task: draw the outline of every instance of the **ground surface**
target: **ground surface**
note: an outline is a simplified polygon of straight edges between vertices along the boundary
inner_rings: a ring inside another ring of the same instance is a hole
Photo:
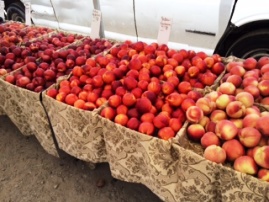
[[[10,120],[7,116],[0,116],[0,201],[3,202],[64,202],[138,202],[160,202],[162,201],[146,187],[140,184],[135,184],[119,181],[112,178],[110,172],[108,164],[98,164],[94,170],[89,169],[85,163],[70,156],[64,153],[60,159],[52,156],[46,153],[34,136],[28,137],[23,136]]]

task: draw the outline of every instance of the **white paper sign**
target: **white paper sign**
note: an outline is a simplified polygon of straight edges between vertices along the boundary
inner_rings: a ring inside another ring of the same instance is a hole
[[[93,9],[92,18],[91,28],[91,32],[90,36],[92,39],[99,38],[100,38],[100,31],[101,15],[101,11],[99,10]]]
[[[31,26],[31,5],[30,1],[27,1],[24,3],[25,7],[25,24]]]
[[[159,28],[158,36],[157,41],[159,45],[163,44],[167,44],[169,40],[171,30],[172,20],[172,19],[165,17],[161,17],[161,20]]]
[[[5,20],[4,9],[5,6],[4,1],[0,1],[0,17],[4,20]]]

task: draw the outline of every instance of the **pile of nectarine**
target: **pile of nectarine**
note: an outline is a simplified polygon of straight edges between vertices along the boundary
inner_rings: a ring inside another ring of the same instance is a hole
[[[186,121],[190,124],[186,129],[186,135],[190,140],[200,144],[204,151],[204,158],[219,163],[230,163],[235,170],[252,175],[269,182],[269,126],[269,112],[259,109],[257,104],[269,105],[269,57],[261,57],[260,59],[248,58],[244,60],[236,60],[229,62],[225,65],[222,58],[217,54],[209,55],[203,52],[198,52],[183,49],[179,50],[169,49],[167,45],[160,45],[153,43],[148,44],[141,41],[135,42],[127,41],[117,44],[105,39],[97,39],[93,40],[89,37],[68,33],[60,32],[47,34],[53,30],[40,27],[28,27],[19,23],[0,25],[0,74],[8,82],[31,91],[40,92],[47,88],[46,95],[52,98],[81,110],[91,110],[98,109],[100,116],[119,125],[144,134],[158,137],[165,140],[175,137]],[[60,81],[56,82],[59,77],[69,75]],[[207,86],[210,91],[203,91]]]
[[[31,54],[30,50],[27,48],[23,48],[13,45],[9,47],[0,47],[0,73],[1,71],[0,75],[3,75],[10,72],[15,70],[21,67],[25,64],[25,58]]]
[[[202,92],[193,89],[212,85],[216,79],[224,70],[224,66],[219,55],[208,56],[202,52],[196,53],[192,51],[180,50],[178,51],[170,49],[165,45],[159,45],[155,43],[149,44],[142,42],[134,42],[126,41],[126,42],[116,46],[111,47],[110,51],[104,55],[98,55],[93,58],[89,58],[81,64],[77,64],[73,67],[70,78],[59,83],[58,89],[55,87],[48,89],[47,94],[57,100],[84,110],[92,110],[101,107],[100,115],[118,124],[148,135],[154,135],[166,140],[175,136],[185,121],[185,113],[189,107],[194,106],[198,98],[202,97]]]
[[[187,135],[190,140],[200,143],[204,150],[204,157],[207,159],[217,163],[231,163],[234,169],[238,171],[256,176],[264,180],[269,181],[269,166],[268,162],[269,154],[267,147],[268,147],[269,126],[266,124],[269,120],[269,113],[266,111],[262,112],[259,108],[255,106],[253,95],[245,91],[236,91],[236,88],[231,88],[229,81],[221,83],[217,91],[213,91],[200,98],[196,101],[195,105],[187,109],[186,113],[186,117],[189,122],[189,125],[187,129]]]
[[[0,25],[0,34],[1,32],[0,38],[1,46],[5,46],[8,47],[12,45],[18,45],[25,42],[29,41],[47,34],[53,31],[53,29],[44,27],[33,27],[25,26],[24,24],[20,23],[7,23]]]
[[[13,21],[11,22],[7,22],[3,24],[0,25],[1,29],[0,27],[0,30],[1,35],[0,38],[4,32],[7,31],[15,31],[23,29],[29,26],[26,25],[26,24],[18,22]]]
[[[25,43],[29,41],[35,40],[37,38],[45,36],[48,34],[52,33],[54,30],[50,28],[44,27],[40,27],[32,26],[28,27],[28,26],[26,27],[20,31],[20,35],[22,38],[22,43]]]
[[[222,82],[228,82],[234,85],[228,84],[231,92],[233,90],[237,92],[245,91],[252,94],[256,102],[267,105],[269,104],[268,100],[269,92],[269,57],[264,56],[257,60],[254,58],[248,58],[244,60],[231,62],[227,64],[227,73],[223,76]]]
[[[63,32],[56,32],[58,33],[53,33],[50,35],[46,35],[42,37],[37,38],[31,41],[26,41],[24,44],[24,46],[29,47],[33,53],[34,52],[43,51],[48,48],[52,48],[55,50],[65,47],[73,43],[78,40],[82,39],[83,37],[82,35],[74,34],[70,34]]]
[[[268,75],[269,65],[269,57],[264,56],[257,60],[253,58],[248,58],[244,60],[239,60],[228,62],[224,71],[225,72],[216,90],[209,93],[200,98],[195,102],[195,106],[189,107],[186,112],[186,117],[189,123],[186,132],[187,137],[192,141],[200,143],[204,150],[204,157],[207,159],[217,163],[230,163],[235,170],[255,176],[265,181],[269,181],[269,168],[268,164],[269,154],[268,150],[269,138],[269,128],[266,123],[269,121],[269,112],[260,110],[257,106],[268,105],[269,85],[269,79]]]
[[[59,33],[56,35],[54,34],[43,41],[40,38],[38,41],[31,43],[29,42],[24,49],[15,46],[11,53],[9,52],[2,56],[6,60],[11,60],[10,68],[14,70],[20,68],[20,72],[19,70],[6,76],[5,79],[8,82],[35,92],[40,92],[55,83],[57,78],[61,76],[68,75],[76,66],[85,68],[88,59],[94,54],[105,50],[111,48],[112,42],[105,40],[98,39],[94,40],[87,38],[78,44],[74,43],[76,39],[76,36],[72,34],[68,35]],[[14,52],[18,50],[20,58],[16,58]],[[12,60],[8,58],[10,55],[15,56]],[[59,50],[59,47],[66,47]],[[78,34],[78,40],[80,37]]]
[[[166,140],[175,136],[181,127],[185,120],[185,113],[188,108],[195,105],[195,101],[202,96],[201,92],[192,90],[195,88],[202,88],[206,86],[211,86],[219,75],[224,71],[225,67],[219,55],[208,56],[202,52],[195,53],[194,51],[178,50],[168,49],[167,45],[159,45],[155,43],[149,44],[141,42],[132,43],[127,41],[120,46],[112,47],[107,57],[114,57],[121,62],[113,70],[117,74],[116,78],[120,81],[115,93],[117,94],[109,97],[107,105],[101,112],[101,116],[109,119],[119,124],[148,135],[154,135]]]
[[[40,27],[26,27],[28,32],[24,34],[22,33],[24,29],[20,30],[19,31],[19,27],[16,27],[20,33],[22,38],[20,39],[27,41],[23,45],[21,44],[11,43],[8,41],[1,43],[0,52],[0,76],[10,72],[19,68],[25,65],[29,62],[33,62],[42,56],[48,48],[51,52],[56,50],[72,43],[76,40],[81,39],[82,35],[74,35],[72,34],[68,35],[64,33],[60,33],[54,34],[49,37],[45,37],[41,39],[36,39],[38,32],[38,36],[42,36],[52,30]],[[10,35],[2,35],[2,39],[1,37],[0,40],[5,40]],[[29,39],[33,39],[34,41],[30,43]],[[58,41],[60,43],[55,43]]]

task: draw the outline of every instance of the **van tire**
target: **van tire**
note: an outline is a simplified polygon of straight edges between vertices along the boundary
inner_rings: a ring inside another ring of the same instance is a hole
[[[24,23],[25,21],[25,9],[24,5],[20,2],[14,2],[16,3],[12,3],[8,6],[7,11],[7,20],[18,21]]]
[[[254,31],[243,35],[232,43],[228,49],[225,55],[227,57],[231,55],[244,59],[249,57],[253,57],[257,59],[263,56],[269,56],[269,45],[268,47],[269,41],[269,29],[264,29],[260,30]]]

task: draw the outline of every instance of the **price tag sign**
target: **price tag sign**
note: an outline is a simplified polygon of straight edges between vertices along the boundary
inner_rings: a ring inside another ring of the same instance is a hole
[[[4,20],[5,20],[4,9],[5,6],[4,1],[0,1],[0,17]]]
[[[172,19],[165,17],[161,17],[161,20],[159,28],[158,36],[157,41],[159,45],[163,44],[167,44],[169,40],[171,30],[172,20]]]
[[[92,39],[99,38],[100,38],[100,31],[101,15],[101,11],[99,10],[93,9],[92,18],[91,28],[91,32],[90,36]]]
[[[29,26],[31,26],[31,5],[30,1],[27,1],[24,3],[25,7],[25,24]]]

